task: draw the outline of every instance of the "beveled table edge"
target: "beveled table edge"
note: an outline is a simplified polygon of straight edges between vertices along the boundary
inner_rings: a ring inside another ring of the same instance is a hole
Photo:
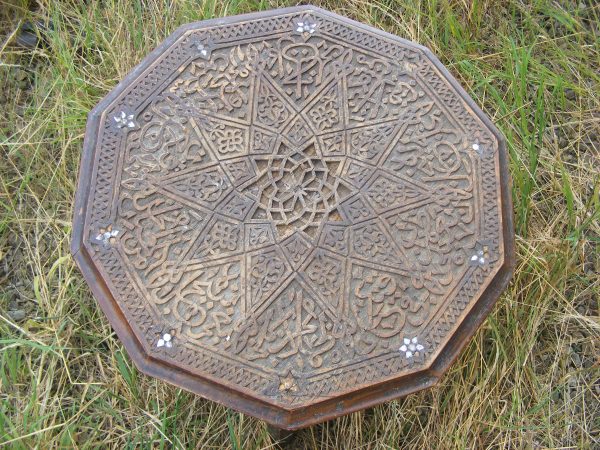
[[[189,23],[179,27],[151,52],[107,95],[93,108],[88,117],[75,199],[71,245],[71,253],[104,313],[138,369],[145,374],[156,377],[211,400],[265,421],[282,429],[295,430],[380,404],[432,386],[437,383],[478,329],[511,279],[515,264],[514,236],[510,178],[508,166],[508,157],[505,138],[439,60],[428,48],[386,32],[311,5],[306,5]],[[394,379],[367,386],[358,386],[354,391],[306,406],[287,409],[190,373],[180,368],[158,361],[147,355],[91,258],[84,241],[85,218],[98,130],[105,110],[150,64],[187,31],[199,28],[246,20],[306,11],[312,11],[329,16],[353,26],[417,48],[430,60],[477,116],[493,133],[498,143],[499,178],[501,206],[502,236],[504,248],[503,263],[453,334],[427,369]]]

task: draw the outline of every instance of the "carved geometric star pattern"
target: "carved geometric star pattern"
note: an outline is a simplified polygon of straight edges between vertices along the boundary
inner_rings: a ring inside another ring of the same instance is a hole
[[[140,115],[140,129],[130,133],[122,186],[144,161],[149,174],[140,181],[153,193],[139,198],[148,201],[155,196],[168,196],[175,206],[168,211],[187,217],[175,219],[147,209],[123,208],[123,218],[148,213],[148,226],[162,221],[159,234],[167,239],[188,216],[199,214],[203,224],[188,231],[189,244],[180,251],[161,253],[164,261],[141,256],[140,251],[156,252],[155,239],[130,241],[125,247],[147,290],[152,270],[160,271],[169,259],[184,268],[197,263],[204,268],[173,283],[167,295],[155,294],[165,319],[176,323],[178,336],[206,349],[222,350],[270,374],[308,377],[398,350],[405,334],[419,334],[443,304],[445,296],[468,269],[465,250],[474,247],[477,236],[472,178],[476,165],[468,139],[414,73],[398,62],[382,59],[314,33],[311,37],[277,38],[213,49],[211,59],[193,59]],[[217,97],[208,82],[222,74],[227,74],[229,89],[220,88]],[[154,228],[122,224],[123,228],[153,237]],[[262,243],[251,243],[244,234],[261,230],[266,238]],[[178,161],[176,168],[160,164],[164,159]]]

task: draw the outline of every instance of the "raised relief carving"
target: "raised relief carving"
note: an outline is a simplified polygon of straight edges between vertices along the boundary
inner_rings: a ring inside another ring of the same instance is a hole
[[[274,155],[264,160],[256,160],[260,167],[265,167],[260,172],[256,182],[248,187],[250,192],[255,192],[258,207],[254,218],[267,220],[275,225],[281,238],[298,230],[303,231],[314,239],[319,227],[330,219],[330,215],[334,213],[339,202],[349,195],[350,189],[336,175],[340,164],[339,160],[325,159],[318,154],[313,141],[305,146],[299,148],[282,144]]]

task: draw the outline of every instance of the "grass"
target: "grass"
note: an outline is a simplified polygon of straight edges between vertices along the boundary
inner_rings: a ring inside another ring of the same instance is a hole
[[[509,145],[516,230],[518,262],[513,282],[463,354],[436,388],[299,432],[293,447],[338,449],[439,448],[600,448],[600,322],[598,317],[600,257],[600,9],[594,1],[450,0],[330,0],[319,5],[431,47],[506,136]],[[267,1],[134,1],[120,2],[38,1],[32,10],[26,1],[0,2],[0,153],[0,447],[19,448],[208,448],[258,449],[275,447],[262,423],[140,374],[127,356],[68,255],[73,198],[87,111],[153,48],[181,23],[285,5]],[[42,32],[43,45],[33,50],[15,46],[19,26],[29,20],[53,24]]]

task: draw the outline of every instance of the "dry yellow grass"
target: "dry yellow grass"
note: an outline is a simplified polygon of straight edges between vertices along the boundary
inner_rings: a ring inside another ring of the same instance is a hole
[[[331,1],[319,5],[431,47],[505,134],[509,143],[517,235],[518,263],[514,280],[495,310],[438,387],[400,400],[299,432],[292,447],[340,449],[435,448],[600,448],[600,323],[598,318],[600,209],[600,10],[595,2],[420,0]],[[68,255],[72,201],[87,111],[173,29],[185,22],[285,5],[266,1],[129,1],[117,2],[39,1],[30,10],[25,0],[0,4],[0,152],[0,445],[12,448],[274,448],[263,424],[142,375],[133,367]],[[28,21],[41,22],[41,45],[32,49],[16,46],[20,26]]]

